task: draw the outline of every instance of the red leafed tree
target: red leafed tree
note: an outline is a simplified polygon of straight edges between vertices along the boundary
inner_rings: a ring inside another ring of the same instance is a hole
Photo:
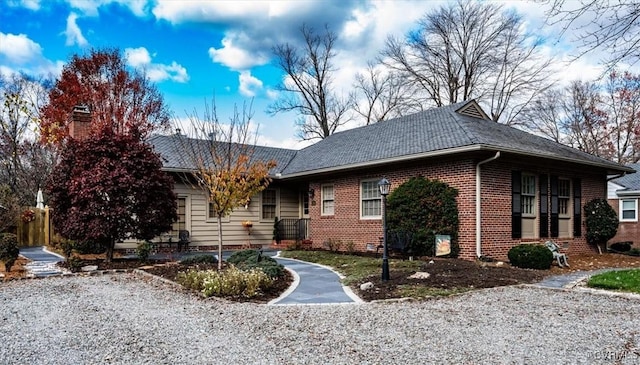
[[[153,152],[151,147],[130,135],[118,135],[106,129],[85,140],[69,139],[61,148],[60,161],[50,176],[47,186],[49,201],[54,208],[53,222],[57,230],[65,237],[82,242],[91,242],[100,244],[107,251],[107,261],[111,261],[115,243],[128,238],[141,239],[150,239],[171,229],[171,225],[177,218],[177,208],[176,197],[173,191],[173,179],[161,170],[162,165],[159,155]]]
[[[61,76],[49,94],[49,103],[42,108],[41,133],[41,142],[59,144],[68,137],[72,111],[76,105],[87,106],[92,115],[91,129],[93,133],[107,128],[117,134],[129,134],[141,140],[145,139],[153,130],[169,127],[170,114],[164,103],[162,96],[155,86],[142,73],[127,68],[120,52],[116,48],[107,50],[91,50],[87,56],[74,55],[68,64],[64,66]]]

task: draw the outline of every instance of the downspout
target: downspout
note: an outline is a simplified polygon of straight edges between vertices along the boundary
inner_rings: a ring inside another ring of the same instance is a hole
[[[476,255],[478,258],[482,256],[481,243],[481,165],[490,162],[499,158],[501,153],[499,150],[493,157],[487,159],[480,162],[476,165],[476,228]]]

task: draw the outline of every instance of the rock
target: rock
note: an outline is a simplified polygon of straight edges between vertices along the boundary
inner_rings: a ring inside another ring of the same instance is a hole
[[[498,267],[506,265],[505,264],[505,263],[501,261],[499,261],[494,265]]]
[[[82,272],[88,272],[95,271],[99,268],[98,267],[97,265],[86,265],[88,266],[83,266],[81,269]]]
[[[360,285],[360,290],[365,291],[369,290],[374,288],[374,284],[372,282],[368,282]]]
[[[431,260],[427,263],[430,264],[434,264],[434,260]]]
[[[426,272],[417,272],[407,278],[414,279],[426,279],[430,277],[430,274]]]

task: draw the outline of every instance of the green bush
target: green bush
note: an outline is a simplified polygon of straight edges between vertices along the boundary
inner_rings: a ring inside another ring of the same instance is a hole
[[[614,237],[616,234],[619,222],[618,217],[614,209],[610,206],[606,200],[597,198],[592,200],[585,204],[584,209],[585,213],[586,235],[586,239],[589,244],[597,245],[600,250],[600,245],[604,246],[605,249],[607,241]]]
[[[139,243],[136,249],[136,253],[138,257],[142,262],[146,262],[148,259],[152,249],[152,243],[149,241],[144,241]]]
[[[624,253],[630,251],[632,246],[632,242],[628,241],[623,241],[625,242],[616,242],[610,245],[609,248],[610,251]]]
[[[212,255],[201,254],[199,255],[193,256],[182,260],[181,259],[180,264],[186,265],[203,264],[214,264],[218,263],[218,261],[216,257]]]
[[[227,262],[236,266],[242,270],[260,269],[272,278],[281,277],[284,273],[284,268],[282,265],[278,264],[276,260],[267,256],[262,256],[260,252],[256,250],[243,250],[234,252],[229,258]]]
[[[5,266],[7,272],[9,272],[14,263],[17,259],[19,255],[19,250],[17,240],[17,236],[14,234],[8,233],[4,233],[0,235],[0,261],[4,262]]]
[[[435,236],[439,234],[451,235],[451,252],[450,257],[457,257],[459,253],[458,234],[459,221],[456,198],[458,191],[441,181],[427,179],[423,177],[414,177],[396,188],[388,197],[387,212],[387,226],[388,232],[409,232],[411,237],[407,249],[412,255],[419,256],[428,255],[433,256],[435,252]]]
[[[80,258],[76,256],[71,256],[73,257],[67,258],[67,265],[70,271],[76,273],[76,272],[80,272],[82,267],[85,265],[84,261]]]
[[[240,296],[249,298],[254,297],[260,294],[262,290],[268,289],[272,284],[272,280],[266,273],[258,269],[246,270],[241,270],[232,265],[228,269],[221,271],[210,270],[204,271],[199,271],[191,270],[185,273],[180,273],[177,278],[178,282],[188,288],[201,291],[205,297],[215,296],[222,297],[238,297]]]
[[[553,254],[548,248],[542,245],[532,244],[521,244],[509,249],[508,256],[511,265],[522,268],[541,269],[549,269],[553,260]]]
[[[633,248],[624,254],[634,256],[640,256],[640,248]]]

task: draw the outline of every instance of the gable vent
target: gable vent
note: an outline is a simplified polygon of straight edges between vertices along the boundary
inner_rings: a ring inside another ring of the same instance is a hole
[[[459,114],[475,118],[482,119],[489,119],[488,117],[476,102],[470,102],[458,110],[457,111]]]

